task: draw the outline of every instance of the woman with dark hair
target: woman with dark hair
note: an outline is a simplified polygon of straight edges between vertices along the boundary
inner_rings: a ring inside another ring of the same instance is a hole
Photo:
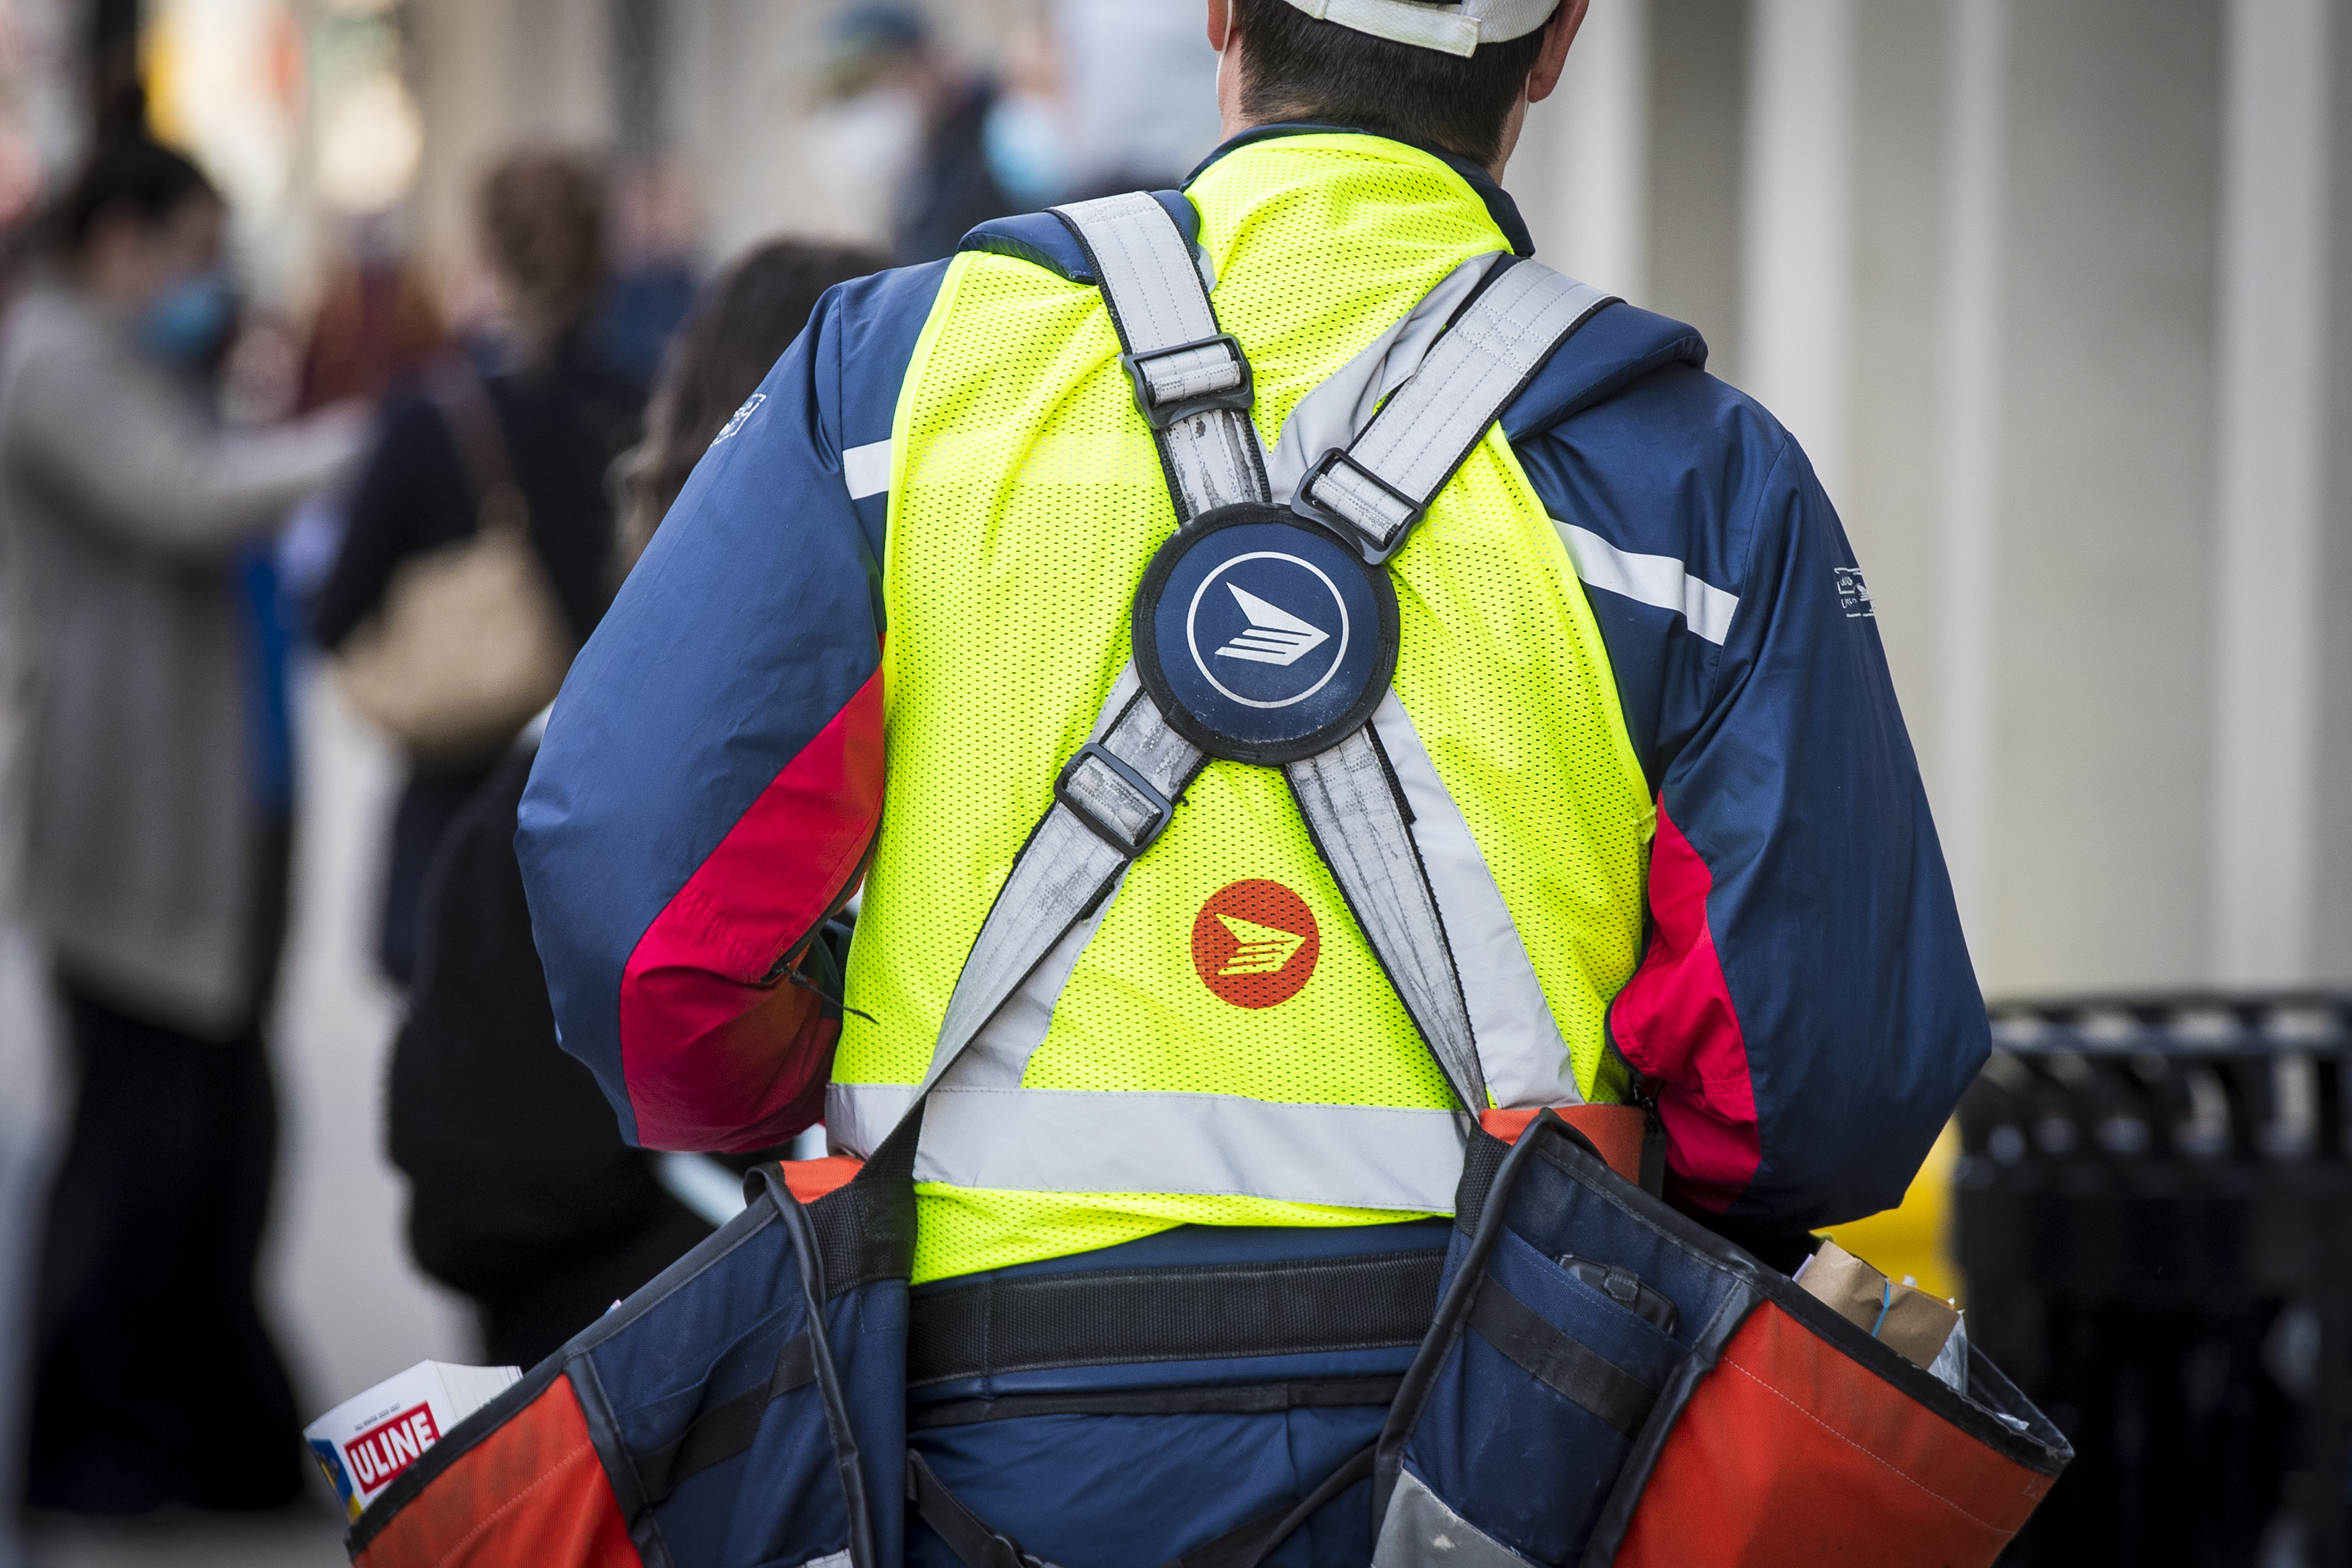
[[[536,752],[536,731],[527,731],[451,826],[424,900],[423,952],[410,1018],[395,1045],[388,1108],[392,1159],[411,1179],[410,1241],[424,1269],[481,1305],[491,1362],[530,1366],[698,1242],[710,1226],[663,1190],[651,1156],[623,1144],[609,1107],[587,1069],[559,1048],[513,845],[518,805]],[[824,289],[882,267],[881,256],[848,248],[776,241],[751,252],[707,288],[668,353],[649,405],[647,438],[619,465],[625,549],[635,559],[699,458],[805,324]]]
[[[706,287],[672,342],[647,407],[646,438],[617,463],[621,566],[633,565],[703,453],[807,321],[817,299],[835,284],[877,269],[887,263],[878,253],[854,247],[773,239],[748,252]]]
[[[301,1487],[299,1438],[289,1385],[255,1305],[253,1279],[274,1167],[275,1107],[260,1026],[279,946],[291,783],[276,619],[262,556],[238,553],[351,464],[363,438],[363,417],[345,408],[268,433],[225,434],[212,416],[209,381],[235,328],[236,299],[221,270],[224,203],[196,166],[154,142],[132,138],[100,152],[57,208],[47,273],[10,312],[0,363],[0,625],[30,673],[22,899],[56,962],[79,1089],[50,1209],[37,1313],[30,1500],[72,1510],[133,1513],[173,1502],[231,1508],[284,1503]]]
[[[469,361],[454,356],[429,368],[421,383],[388,406],[384,433],[356,492],[339,560],[312,605],[312,635],[333,652],[383,607],[404,563],[475,536],[484,504],[484,460],[508,471],[523,501],[530,541],[573,645],[593,630],[609,595],[614,520],[603,476],[637,433],[643,390],[605,359],[591,321],[606,279],[605,202],[602,171],[572,153],[530,150],[507,158],[483,182],[476,216],[499,297],[502,333]],[[379,955],[388,974],[405,987],[415,976],[418,910],[429,858],[457,812],[481,784],[513,730],[470,754],[415,756],[393,828]]]

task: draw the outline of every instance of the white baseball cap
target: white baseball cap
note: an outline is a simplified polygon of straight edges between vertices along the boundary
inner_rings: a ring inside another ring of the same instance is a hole
[[[1289,5],[1313,17],[1389,40],[1467,57],[1480,45],[1520,37],[1543,26],[1561,0],[1461,0],[1442,4],[1427,0],[1286,0]]]

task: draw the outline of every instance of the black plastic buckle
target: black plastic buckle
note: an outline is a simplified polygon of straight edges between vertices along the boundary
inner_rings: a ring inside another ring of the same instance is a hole
[[[1119,360],[1130,381],[1137,407],[1154,430],[1164,430],[1192,416],[1214,410],[1249,410],[1254,405],[1254,372],[1237,340],[1228,333],[1137,353],[1122,353]],[[1220,344],[1226,350],[1241,376],[1237,386],[1181,400],[1163,405],[1156,401],[1143,366],[1150,362]]]
[[[1426,505],[1400,491],[1350,457],[1345,448],[1334,447],[1327,450],[1308,469],[1295,490],[1290,505],[1293,511],[1336,531],[1357,550],[1368,564],[1381,565],[1399,552],[1426,513]],[[1388,535],[1376,537],[1356,520],[1315,500],[1312,493],[1316,484],[1341,463],[1403,507],[1406,517]]]
[[[1098,742],[1089,742],[1075,752],[1055,780],[1054,794],[1057,802],[1071,811],[1083,825],[1125,858],[1132,860],[1143,854],[1164,830],[1172,816],[1172,803],[1147,778]],[[1132,839],[1118,826],[1104,821],[1071,793],[1069,784],[1089,758],[1099,762],[1144,799],[1156,811],[1153,820],[1140,836]]]

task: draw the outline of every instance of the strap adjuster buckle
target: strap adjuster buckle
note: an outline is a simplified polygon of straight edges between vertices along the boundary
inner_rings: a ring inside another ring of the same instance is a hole
[[[1244,353],[1233,334],[1221,333],[1212,337],[1140,353],[1123,353],[1118,358],[1132,384],[1136,405],[1153,430],[1164,430],[1195,415],[1215,410],[1249,410],[1254,405],[1254,374]],[[1217,347],[1225,350],[1232,376],[1203,392],[1162,402],[1152,385],[1149,367],[1152,363]]]
[[[1075,752],[1055,781],[1054,798],[1123,858],[1132,860],[1140,857],[1165,829],[1172,816],[1173,803],[1143,774],[1097,742],[1089,742]],[[1085,773],[1090,764],[1098,766],[1109,775],[1108,779]],[[1110,814],[1123,807],[1126,823]]]
[[[1293,494],[1290,510],[1337,532],[1355,548],[1368,564],[1381,565],[1397,554],[1425,514],[1427,505],[1401,491],[1351,457],[1346,448],[1330,447],[1309,468]],[[1317,495],[1318,486],[1344,464],[1349,478],[1371,486],[1378,497]],[[1393,513],[1379,505],[1380,500],[1391,503]]]

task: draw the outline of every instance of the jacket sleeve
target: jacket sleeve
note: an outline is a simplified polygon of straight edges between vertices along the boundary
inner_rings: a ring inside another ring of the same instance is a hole
[[[197,557],[224,555],[236,542],[276,525],[300,500],[341,478],[360,458],[368,432],[366,419],[340,410],[265,431],[224,434],[209,427],[163,377],[112,354],[89,355],[58,342],[26,365],[11,440],[18,458],[96,528],[138,547]]]
[[[1609,1014],[1612,1044],[1649,1084],[1667,1132],[1669,1195],[1729,1232],[1760,1239],[1853,1218],[1895,1205],[1987,1051],[1989,1030],[1947,873],[1861,572],[1832,507],[1794,440],[1754,404],[1693,369],[1676,366],[1529,443],[1522,455],[1565,538],[1607,641],[1628,723],[1656,802],[1645,954]]]
[[[670,1149],[751,1150],[780,1142],[818,1118],[839,1025],[814,987],[793,979],[798,954],[856,885],[878,821],[883,784],[882,554],[886,496],[867,479],[875,442],[887,442],[896,392],[942,272],[935,267],[882,275],[829,292],[806,331],[702,460],[572,669],[555,708],[519,816],[518,849],[562,1046],[593,1070],[630,1142]]]

